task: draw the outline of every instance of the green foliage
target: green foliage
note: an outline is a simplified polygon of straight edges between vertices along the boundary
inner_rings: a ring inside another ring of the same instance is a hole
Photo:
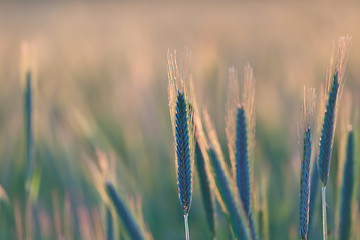
[[[138,84],[137,80],[143,78],[141,68],[134,79],[128,78],[122,62],[116,64],[125,75],[113,75],[109,68],[99,69],[89,65],[79,70],[74,65],[59,72],[55,66],[47,65],[35,74],[27,77],[22,95],[17,81],[4,81],[14,76],[5,72],[0,72],[3,86],[0,108],[1,135],[0,154],[0,239],[18,239],[30,231],[32,239],[106,239],[112,239],[112,233],[122,239],[136,238],[173,239],[183,239],[183,211],[179,206],[174,163],[174,148],[167,105],[163,64],[152,73],[151,82]],[[272,78],[269,84],[259,81],[267,87],[274,85],[274,89],[265,91],[269,96],[259,95],[259,102],[270,101],[271,111],[280,115],[272,119],[264,107],[258,109],[266,112],[257,118],[257,128],[255,161],[251,167],[251,209],[259,239],[294,239],[298,237],[299,161],[293,162],[296,145],[292,132],[296,128],[291,124],[293,112],[298,103],[289,86],[280,85]],[[240,202],[235,193],[235,182],[228,159],[229,153],[224,151],[224,159],[211,153],[210,160],[218,175],[208,175],[210,185],[206,194],[201,192],[205,185],[195,180],[192,195],[192,207],[189,213],[190,237],[194,239],[214,238],[227,240],[232,234],[251,239],[245,214],[240,209]],[[215,116],[219,134],[220,146],[226,146],[224,116],[225,84],[219,79],[224,78],[222,62],[214,62],[203,81],[196,79],[195,84],[202,97],[201,106],[207,106],[210,113]],[[125,208],[118,208],[120,218],[115,211],[120,201],[111,194],[113,202],[102,191],[106,188],[102,181],[107,178],[124,187],[128,192],[115,192],[127,201],[126,206],[134,218],[135,225],[122,223]],[[99,169],[96,173],[89,171],[89,162],[97,159],[96,148],[102,148],[111,163],[107,168],[100,161],[93,164]],[[327,182],[328,212],[332,215],[335,194],[332,189],[332,180]],[[315,204],[312,229],[318,232],[321,227],[320,207]],[[226,213],[211,201],[207,202],[200,200],[206,195],[215,195],[220,203],[228,205]],[[359,171],[354,171],[354,191],[353,202],[358,201]],[[208,173],[208,163],[205,156],[203,170],[191,174]],[[216,188],[221,189],[224,201],[220,202]],[[74,76],[61,82],[64,72]],[[259,69],[259,79],[265,78],[266,71]],[[102,190],[95,186],[93,179],[104,185]],[[360,165],[355,153],[354,168]],[[329,223],[329,232],[335,233],[333,226]],[[31,197],[32,206],[27,202],[28,193]],[[211,178],[217,182],[218,187],[213,186]],[[360,151],[355,143],[353,152]],[[25,182],[29,187],[29,192],[24,188]],[[105,63],[115,65],[113,60]],[[132,81],[117,81],[121,78]],[[353,227],[354,235],[359,230]],[[139,227],[135,230],[128,233],[135,226]],[[350,221],[357,218],[355,213]],[[152,234],[145,232],[146,227]],[[279,97],[278,101],[274,98],[268,96]]]

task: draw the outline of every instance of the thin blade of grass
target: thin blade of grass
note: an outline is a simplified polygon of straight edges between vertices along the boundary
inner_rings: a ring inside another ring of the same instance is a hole
[[[348,134],[347,144],[346,151],[346,157],[344,169],[342,188],[340,207],[340,211],[339,234],[339,239],[345,240],[350,239],[351,233],[351,213],[352,199],[354,183],[354,139],[352,130],[350,130]]]
[[[204,155],[203,154],[200,148],[199,141],[200,140],[196,140],[195,151],[195,161],[199,178],[200,184],[200,188],[202,195],[203,204],[205,209],[206,217],[210,232],[211,232],[213,239],[215,236],[215,221],[214,204],[213,195],[210,188],[210,184],[207,173],[205,167]]]

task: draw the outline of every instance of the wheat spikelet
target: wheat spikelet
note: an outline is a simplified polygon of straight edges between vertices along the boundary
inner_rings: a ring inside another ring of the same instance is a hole
[[[301,239],[307,239],[308,228],[309,214],[309,181],[310,169],[311,149],[312,145],[311,136],[311,129],[309,126],[305,131],[304,140],[303,155],[301,167],[300,200],[300,235]]]
[[[176,133],[176,147],[177,169],[177,175],[179,195],[180,201],[184,211],[184,215],[188,214],[190,207],[191,203],[192,183],[192,174],[190,157],[189,138],[188,124],[187,115],[187,105],[185,101],[184,94],[179,91],[178,94],[177,100],[175,117]]]
[[[238,109],[236,129],[236,179],[239,193],[241,201],[246,213],[249,214],[250,212],[250,190],[249,167],[249,162],[247,150],[247,141],[246,120],[245,113],[243,107],[240,106]]]
[[[330,169],[330,164],[332,149],[334,131],[335,131],[336,122],[337,102],[338,102],[342,92],[344,81],[344,76],[349,48],[351,44],[351,37],[345,36],[346,37],[341,37],[338,41],[337,55],[333,78],[331,79],[330,75],[333,63],[333,56],[331,61],[328,80],[328,91],[326,95],[325,93],[327,103],[325,109],[325,113],[322,126],[320,141],[318,159],[318,165],[319,175],[322,181],[324,186],[326,186]]]
[[[331,87],[327,106],[326,107],[325,115],[321,134],[318,161],[318,166],[319,174],[324,186],[326,186],[328,178],[330,167],[331,154],[332,150],[333,137],[335,118],[336,105],[336,101],[338,93],[339,84],[338,77],[338,72],[335,72],[333,81]]]
[[[249,162],[247,144],[247,134],[246,119],[244,109],[240,106],[238,109],[236,129],[236,166],[235,164],[236,170],[236,180],[239,194],[243,207],[248,218],[251,230],[252,238],[257,240],[257,236],[251,211],[250,204],[250,196],[251,194],[250,183]]]

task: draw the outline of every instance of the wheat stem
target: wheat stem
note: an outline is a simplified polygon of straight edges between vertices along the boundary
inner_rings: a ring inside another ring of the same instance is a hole
[[[322,188],[322,214],[323,220],[322,218],[323,228],[323,240],[327,240],[327,224],[326,207],[326,187],[325,184]]]
[[[186,240],[187,240],[191,239],[189,237],[189,233],[188,218],[188,214],[185,214],[184,217],[185,230]]]

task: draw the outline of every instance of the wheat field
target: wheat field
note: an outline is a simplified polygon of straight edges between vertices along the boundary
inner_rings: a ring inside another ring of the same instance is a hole
[[[159,1],[121,2],[102,1],[78,2],[0,2],[0,239],[106,239],[108,206],[114,203],[102,184],[108,177],[131,211],[136,217],[137,226],[145,236],[155,239],[185,239],[183,209],[179,202],[173,136],[168,97],[168,53],[176,50],[179,54],[187,49],[192,53],[190,65],[198,107],[207,110],[214,124],[227,165],[231,166],[226,133],[226,105],[228,89],[228,69],[234,66],[237,70],[242,91],[244,68],[248,62],[252,66],[256,83],[255,98],[256,130],[252,182],[252,191],[260,192],[260,185],[267,188],[263,195],[268,205],[268,239],[299,239],[299,218],[301,155],[303,139],[299,139],[298,131],[304,88],[315,88],[316,95],[321,98],[321,85],[325,86],[332,50],[339,37],[348,34],[353,37],[348,57],[342,94],[338,108],[330,170],[327,186],[327,217],[328,239],[337,239],[342,180],[345,158],[348,125],[352,124],[354,132],[354,195],[352,203],[352,239],[359,239],[360,211],[358,136],[359,132],[360,55],[359,4],[355,2],[340,3],[279,1],[275,2],[226,1],[222,2]],[[194,170],[191,207],[189,214],[190,239],[211,239],[206,218],[198,174]],[[33,170],[30,181],[27,176],[25,118],[26,68],[31,70],[32,126],[33,138]],[[216,239],[234,239],[233,233],[219,203],[215,202]],[[312,221],[312,239],[321,239],[322,233],[320,186],[316,206]],[[131,223],[122,223],[115,208],[111,208],[115,235],[120,239],[133,239],[127,230]],[[254,209],[260,200],[258,195],[252,198]]]

